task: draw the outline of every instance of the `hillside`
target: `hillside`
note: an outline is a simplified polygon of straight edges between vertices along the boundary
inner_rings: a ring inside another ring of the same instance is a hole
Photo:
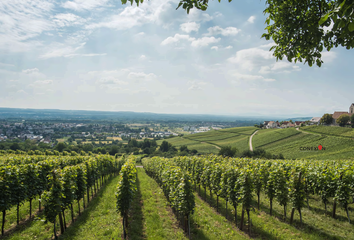
[[[240,152],[249,149],[248,143],[249,139],[253,132],[258,129],[254,127],[238,127],[234,128],[229,128],[221,130],[214,130],[202,133],[193,134],[181,137],[176,137],[169,139],[165,139],[174,146],[179,147],[185,145],[190,149],[196,149],[198,152],[203,154],[212,153],[217,154],[220,148],[220,147],[227,146],[237,147]],[[160,145],[163,140],[160,140],[156,142]]]
[[[343,137],[354,138],[354,128],[348,128],[336,126],[319,126],[313,125],[315,126],[310,126],[302,127],[301,130],[304,131],[312,133],[316,133],[326,135]]]
[[[350,128],[333,127],[325,126],[309,126],[296,130],[295,128],[281,129],[263,129],[258,131],[253,138],[252,142],[254,149],[263,149],[272,154],[283,154],[285,158],[295,159],[299,159],[303,158],[308,159],[354,159],[353,153],[354,151],[354,130]],[[239,154],[245,150],[249,149],[248,141],[253,132],[258,129],[254,127],[239,127],[235,128],[231,128],[215,131],[210,131],[203,133],[193,134],[181,137],[176,137],[166,140],[178,148],[184,144],[190,149],[196,149],[200,154],[218,153],[220,147],[225,146],[230,146],[235,147],[239,150]],[[323,150],[315,150],[319,145],[323,146]],[[161,140],[157,142],[159,144],[164,140]],[[314,149],[303,149],[312,147]]]
[[[253,146],[255,149],[260,148],[265,149],[268,153],[268,151],[273,154],[278,154],[282,153],[286,158],[295,159],[299,159],[303,158],[310,159],[353,159],[354,146],[354,142],[353,138],[340,136],[341,130],[343,134],[348,134],[349,131],[344,132],[341,128],[328,129],[332,127],[323,128],[315,127],[309,127],[303,128],[299,131],[293,128],[285,129],[272,129],[260,130],[253,138]],[[305,148],[314,148],[320,145],[325,149],[320,150],[310,149],[302,149]],[[325,131],[337,134],[337,136],[331,135],[323,135],[324,130]],[[310,128],[313,132],[318,131],[318,133],[307,132]],[[318,134],[321,130],[323,134]]]

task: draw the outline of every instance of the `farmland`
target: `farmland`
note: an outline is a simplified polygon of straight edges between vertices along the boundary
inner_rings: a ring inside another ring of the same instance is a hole
[[[216,130],[201,133],[186,135],[188,136],[170,138],[165,140],[177,147],[185,145],[190,149],[196,149],[200,154],[217,153],[220,147],[226,146],[230,146],[235,147],[241,152],[248,149],[248,141],[253,132],[257,130],[255,127],[239,127],[235,128],[231,128],[215,131]],[[160,144],[163,140],[161,140],[156,143]]]
[[[253,138],[253,145],[255,149],[260,148],[265,149],[268,153],[268,151],[273,154],[277,154],[282,153],[286,158],[295,159],[299,159],[303,158],[308,159],[353,159],[354,145],[354,140],[350,138],[330,135],[326,135],[318,133],[306,132],[307,130],[313,128],[305,128],[304,131],[298,131],[292,127],[287,129],[272,129],[260,130]],[[325,149],[321,151],[311,150],[301,150],[300,148],[316,147],[320,145]]]
[[[306,126],[301,128],[302,131],[306,131],[307,132],[321,134],[325,135],[334,136],[345,137],[354,138],[354,130],[353,128],[349,128],[336,126],[319,126],[313,125],[315,126]]]
[[[129,239],[188,239],[188,234],[185,230],[185,223],[180,214],[176,214],[175,209],[180,203],[173,203],[173,197],[167,198],[165,189],[159,184],[159,180],[152,177],[151,171],[157,171],[158,167],[170,166],[173,171],[180,169],[180,174],[190,174],[190,197],[181,202],[194,200],[193,209],[190,216],[190,233],[191,239],[288,239],[354,239],[353,223],[348,223],[348,217],[354,214],[351,195],[340,195],[343,197],[337,204],[336,214],[333,218],[332,213],[337,194],[346,189],[337,187],[326,195],[327,207],[324,206],[320,191],[316,190],[314,194],[307,192],[308,200],[305,195],[301,198],[304,204],[301,210],[302,217],[296,212],[291,221],[291,196],[297,192],[291,191],[289,196],[284,198],[288,201],[287,215],[284,219],[284,208],[278,201],[280,196],[274,195],[273,205],[269,205],[270,197],[270,191],[274,188],[275,194],[279,194],[283,184],[291,189],[297,186],[293,184],[300,169],[305,175],[303,184],[307,183],[306,178],[318,178],[322,176],[319,172],[326,171],[328,178],[312,182],[323,185],[307,186],[316,189],[327,186],[326,180],[340,186],[341,178],[332,174],[341,166],[346,166],[342,173],[345,180],[342,184],[352,184],[353,161],[333,161],[327,162],[328,170],[323,167],[321,160],[301,161],[294,162],[287,160],[256,160],[230,159],[202,157],[179,157],[171,159],[157,158],[143,160],[144,168],[137,167],[136,189],[129,213],[129,224],[127,231]],[[122,217],[117,213],[115,195],[120,177],[115,174],[110,174],[102,182],[99,176],[93,185],[102,186],[96,190],[90,189],[90,197],[84,193],[83,197],[91,199],[83,210],[83,199],[78,200],[81,206],[81,214],[78,214],[78,203],[73,204],[74,222],[71,221],[71,215],[69,209],[65,210],[66,229],[61,235],[59,221],[55,225],[59,239],[121,239],[123,234],[122,225]],[[35,216],[30,220],[28,215],[29,207],[27,199],[20,207],[20,212],[22,223],[16,227],[16,205],[6,211],[5,232],[3,239],[53,239],[53,224],[45,221],[48,216],[43,211],[43,207],[47,206],[44,201],[41,212],[32,211]],[[250,188],[231,187],[237,191],[249,191],[251,199],[247,200],[241,200],[235,212],[232,195],[226,198],[225,192],[217,196],[218,190],[217,186],[227,186],[221,183],[226,176],[232,181],[232,174],[240,174],[238,185],[247,183],[246,172],[252,181]],[[56,160],[63,162],[55,166],[59,167],[63,164],[71,164],[80,159],[76,157],[67,157],[61,161],[61,157],[43,156],[32,156],[31,158],[39,162],[47,159],[51,161]],[[277,178],[284,183],[273,186],[260,182],[261,191],[257,192],[260,175],[267,175],[269,179]],[[246,209],[251,207],[250,216],[251,222],[247,220],[246,213],[242,224],[242,203]],[[4,164],[17,155],[3,155],[0,162]],[[18,163],[25,164],[32,161],[27,157],[25,158],[17,157]],[[277,169],[283,167],[289,175],[283,179]],[[38,196],[34,196],[32,208],[38,209]],[[89,161],[96,164],[93,157],[83,157],[81,161]],[[73,167],[65,166],[59,173],[63,174]],[[291,131],[285,131],[288,138],[292,138]],[[119,162],[126,162],[123,157],[115,160]],[[219,175],[232,168],[228,175]],[[165,160],[166,164],[155,166],[150,164],[159,164]],[[198,166],[194,171],[190,167],[194,164]],[[97,167],[96,177],[105,172],[99,172]],[[259,192],[259,203],[256,199]],[[97,159],[103,159],[98,154]],[[20,170],[23,165],[17,165]],[[136,159],[129,157],[130,161]],[[3,178],[6,182],[10,179]],[[264,131],[269,133],[274,131]]]

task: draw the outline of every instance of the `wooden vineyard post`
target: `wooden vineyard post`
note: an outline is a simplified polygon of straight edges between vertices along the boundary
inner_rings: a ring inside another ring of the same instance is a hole
[[[58,238],[56,234],[56,218],[55,216],[54,225],[54,236],[56,240]]]
[[[3,210],[2,213],[3,213],[2,224],[2,237],[4,234],[4,228],[5,222],[6,210]]]
[[[189,239],[191,239],[190,232],[190,214],[188,214],[188,233]],[[349,218],[349,215],[348,216]]]
[[[292,208],[291,216],[290,220],[290,224],[292,224],[295,211],[295,208]]]
[[[244,208],[242,208],[241,221],[240,226],[240,230],[243,230],[244,216]]]

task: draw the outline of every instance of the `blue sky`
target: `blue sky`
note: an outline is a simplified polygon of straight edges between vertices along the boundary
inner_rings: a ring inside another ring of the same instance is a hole
[[[354,86],[353,51],[339,47],[323,54],[324,63],[321,68],[285,61],[276,61],[269,49],[273,42],[261,39],[265,27],[264,2],[257,0],[210,2],[208,11],[192,10],[189,15],[182,9],[175,10],[179,1],[155,0],[146,1],[140,6],[122,5],[119,0],[81,0],[61,1],[39,0],[1,0],[0,8],[0,107],[68,109],[170,113],[214,114],[248,116],[321,116],[324,112],[346,111],[354,100],[353,93]]]

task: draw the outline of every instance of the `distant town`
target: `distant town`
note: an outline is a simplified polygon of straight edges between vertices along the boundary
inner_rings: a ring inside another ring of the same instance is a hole
[[[279,122],[280,121],[264,121],[263,124],[258,125],[256,124],[255,126],[263,128],[281,128],[298,127],[312,125],[316,124],[317,125],[321,124],[333,126],[344,126],[348,125],[348,126],[352,123],[351,119],[354,114],[354,103],[352,103],[349,108],[349,112],[341,111],[336,111],[332,114],[325,114],[321,117],[314,117],[310,120],[306,121],[295,121],[293,122],[292,120]]]

